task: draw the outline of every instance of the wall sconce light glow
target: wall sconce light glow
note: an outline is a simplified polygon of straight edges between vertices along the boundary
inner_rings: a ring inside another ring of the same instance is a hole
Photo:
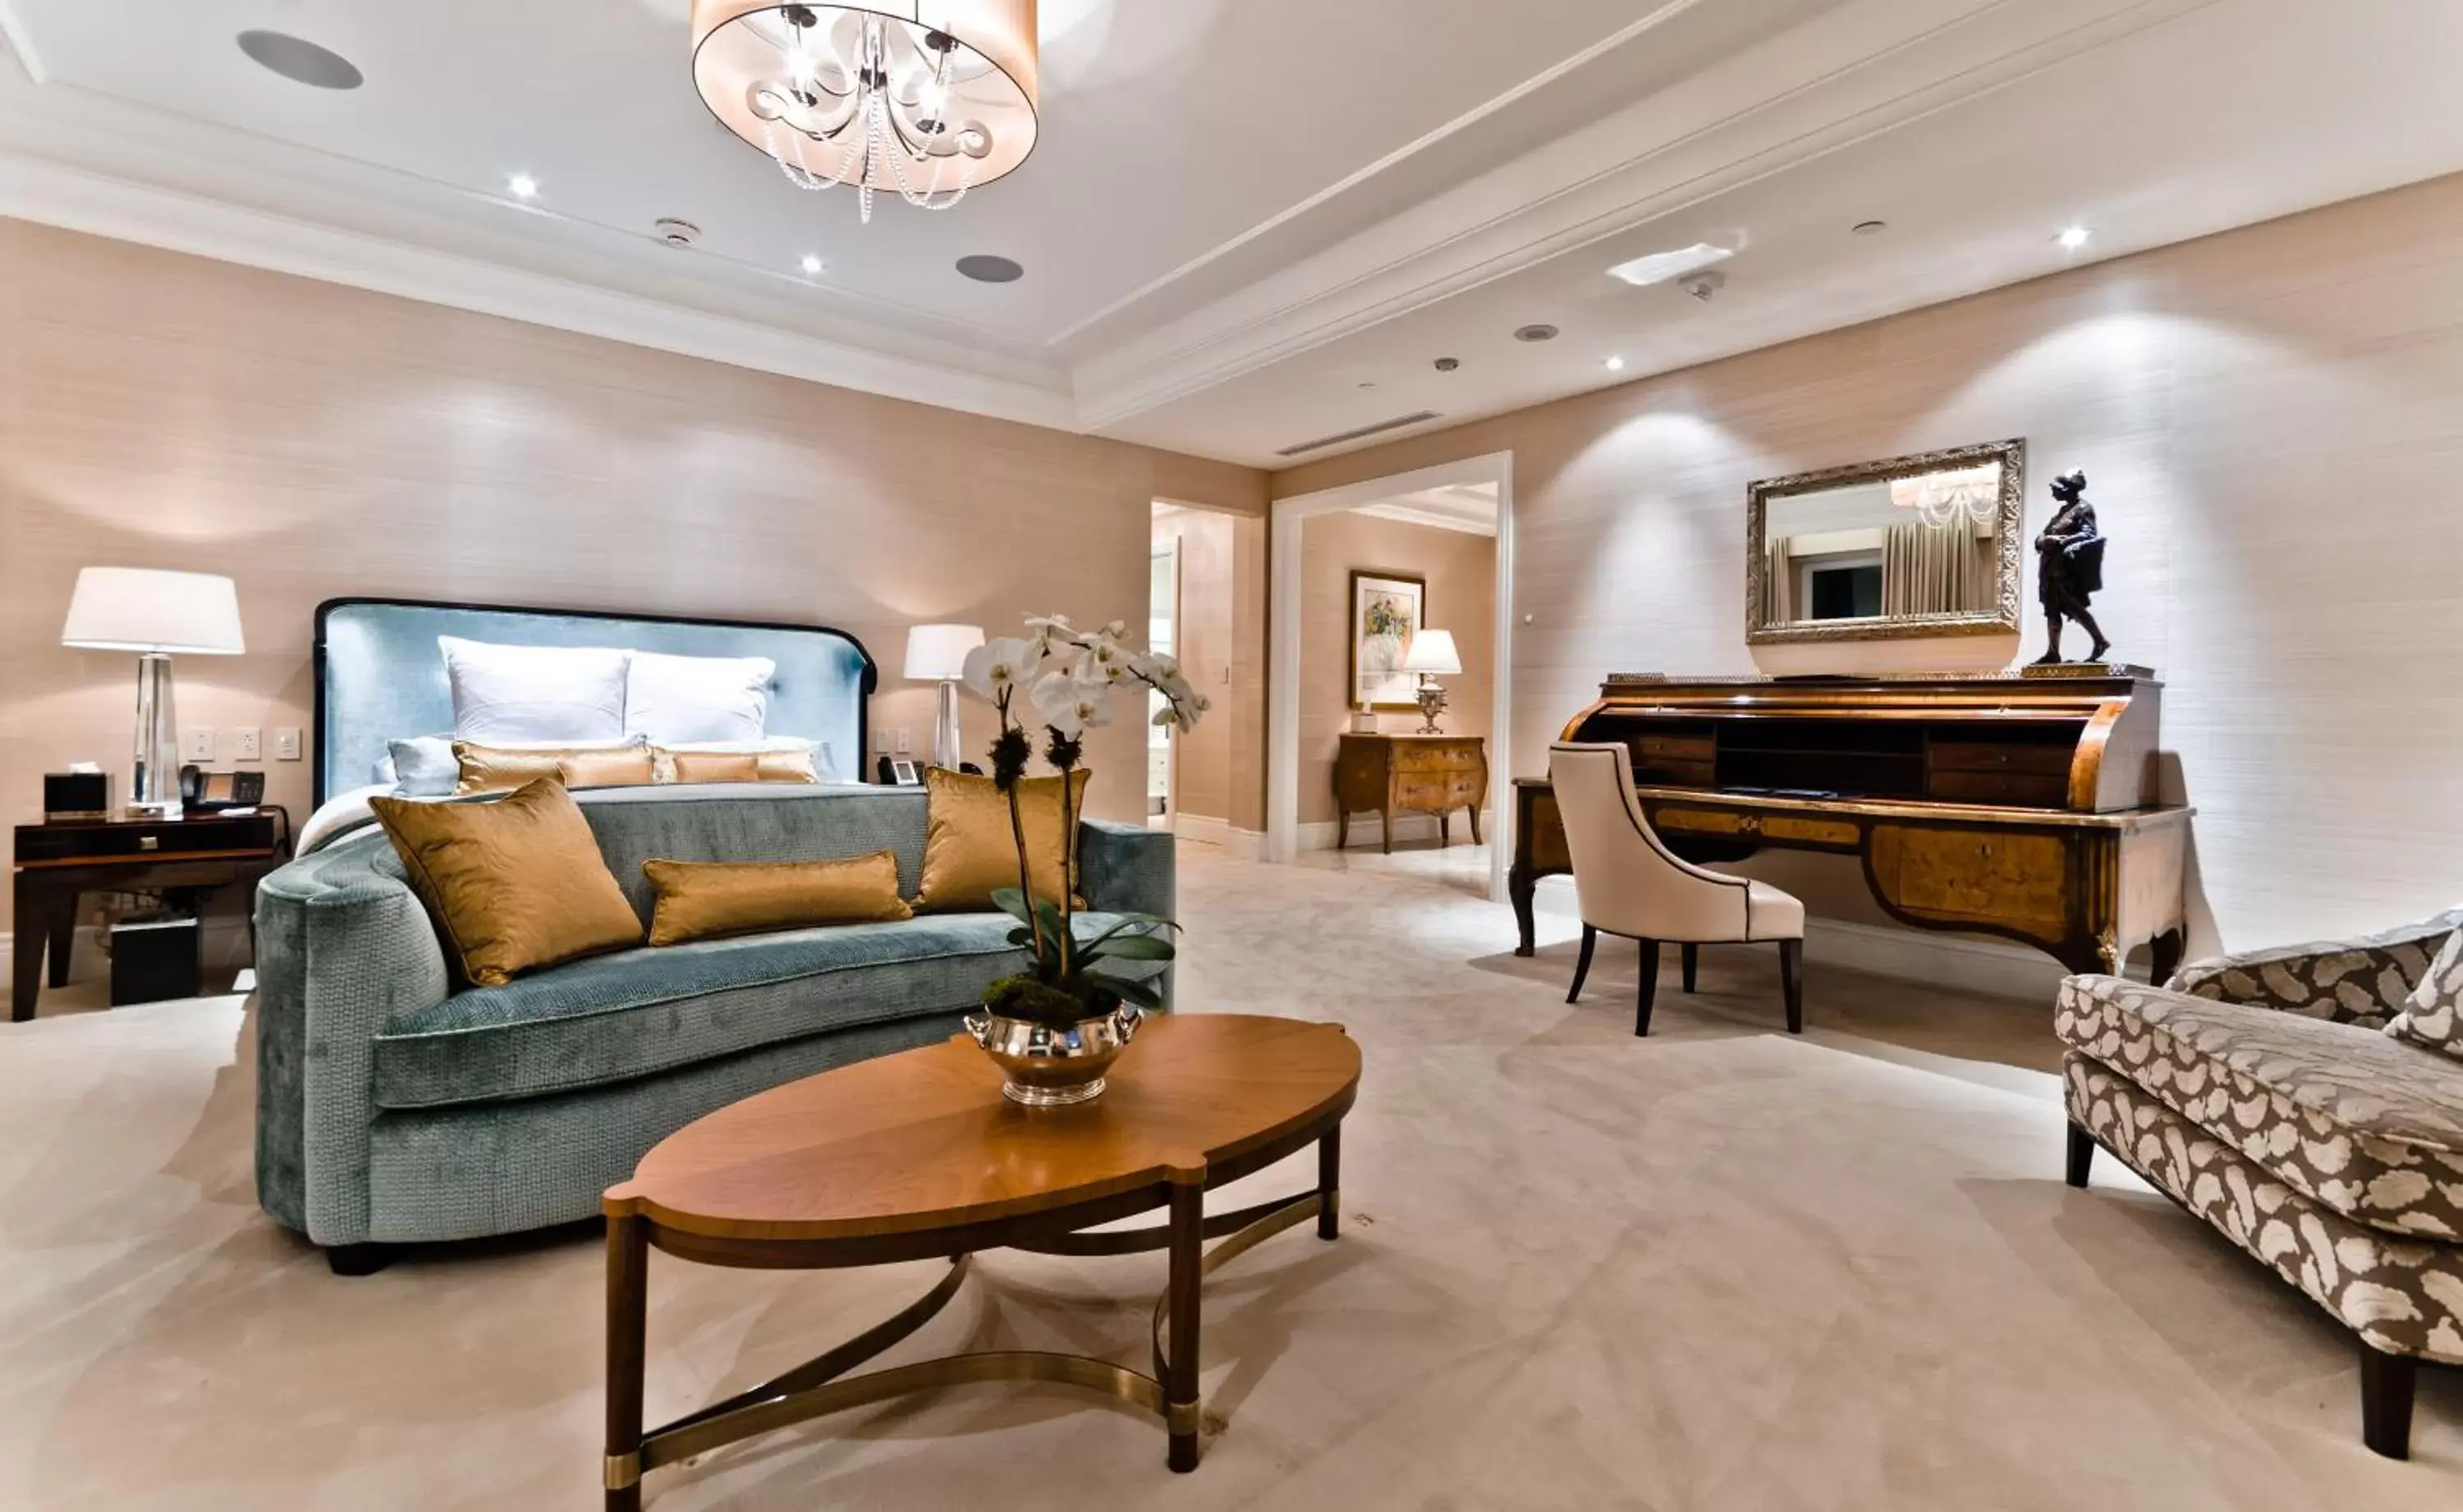
[[[2076,250],[2083,247],[2091,238],[2092,232],[2089,228],[2080,225],[2072,225],[2060,231],[2055,239],[2064,250]]]
[[[807,253],[801,257],[799,267],[806,275],[818,275],[823,270],[823,262],[817,254]]]
[[[1621,372],[1624,366],[1624,359],[1620,356],[1611,356],[1604,359],[1603,366],[1608,372]]]
[[[1642,256],[1607,270],[1609,275],[1636,287],[1645,287],[1686,275],[1711,266],[1733,255],[1733,248],[1699,243],[1683,248]]]
[[[526,201],[534,198],[538,191],[538,184],[533,177],[526,173],[516,173],[510,176],[507,183],[508,189],[515,198]]]

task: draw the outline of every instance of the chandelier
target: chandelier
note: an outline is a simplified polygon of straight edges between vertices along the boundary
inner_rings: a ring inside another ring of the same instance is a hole
[[[1002,177],[1022,163],[1035,142],[1038,84],[1035,0],[879,0],[873,5],[778,3],[774,0],[692,0],[693,76],[703,102],[729,129],[771,157],[790,183],[807,191],[853,186],[867,224],[876,192],[892,192],[912,205],[936,210],[952,207],[973,187]]]
[[[1891,501],[1896,507],[1912,508],[1923,523],[1936,529],[1963,528],[1981,530],[1998,521],[2001,490],[2001,465],[1996,462],[1971,468],[1942,471],[1890,482]]]

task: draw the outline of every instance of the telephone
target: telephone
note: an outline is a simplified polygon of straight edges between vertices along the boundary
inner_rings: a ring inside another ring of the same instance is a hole
[[[255,806],[263,803],[265,773],[251,770],[207,771],[192,765],[181,767],[178,772],[183,808],[207,812]]]

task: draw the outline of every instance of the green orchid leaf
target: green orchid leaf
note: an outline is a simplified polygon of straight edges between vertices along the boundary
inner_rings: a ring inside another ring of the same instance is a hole
[[[1148,983],[1103,975],[1090,978],[1126,1001],[1145,1008],[1161,1010],[1164,1004],[1160,992]]]
[[[993,905],[1001,911],[1024,922],[1031,922],[1031,916],[1026,906],[1025,895],[1018,888],[1000,888],[992,891],[990,896]]]
[[[1144,935],[1126,935],[1108,940],[1103,951],[1108,957],[1121,960],[1148,961],[1168,961],[1175,958],[1174,942],[1159,937]]]

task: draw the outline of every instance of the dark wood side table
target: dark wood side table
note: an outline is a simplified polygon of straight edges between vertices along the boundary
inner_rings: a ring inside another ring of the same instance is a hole
[[[193,814],[175,820],[150,819],[80,821],[16,826],[14,835],[14,941],[11,1017],[14,1023],[33,1018],[48,950],[51,986],[66,984],[78,898],[90,891],[177,890],[201,895],[236,882],[254,882],[288,859],[288,821],[280,809],[269,809],[243,815]]]
[[[1467,807],[1473,844],[1481,843],[1479,813],[1487,798],[1488,771],[1483,737],[1444,734],[1342,733],[1332,777],[1338,818],[1338,850],[1346,848],[1350,814],[1374,810],[1380,813],[1383,850],[1390,853],[1392,817],[1397,812],[1428,812],[1439,818],[1442,844],[1450,844],[1450,810]]]

